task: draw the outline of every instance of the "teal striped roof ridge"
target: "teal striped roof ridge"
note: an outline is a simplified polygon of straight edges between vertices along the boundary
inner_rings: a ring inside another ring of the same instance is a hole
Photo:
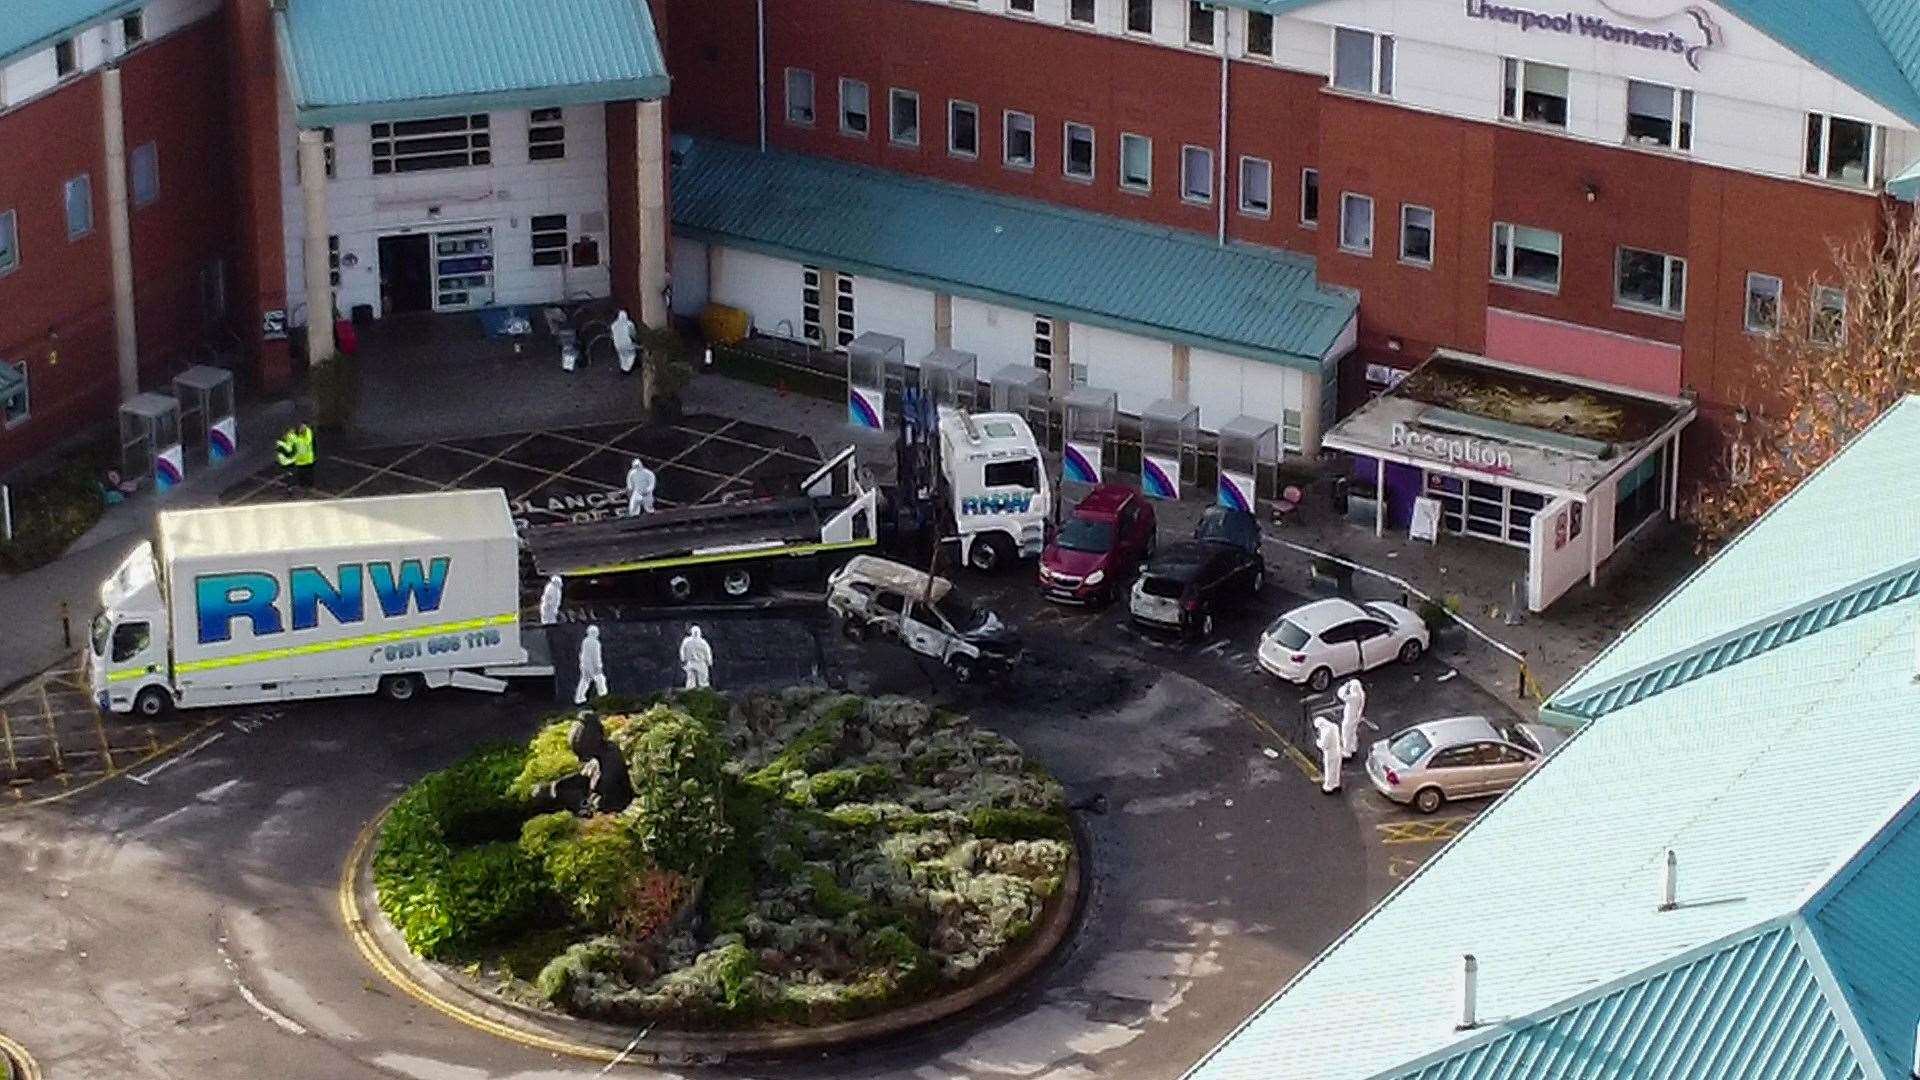
[[[955,295],[1318,372],[1338,361],[1331,353],[1357,315],[1357,298],[1351,291],[1321,285],[1311,256],[1238,244],[1219,245],[1214,238],[953,184],[782,151],[760,152],[735,143],[678,136],[671,209],[678,235]]]
[[[1920,558],[1856,584],[1721,635],[1674,656],[1609,679],[1575,694],[1557,694],[1541,707],[1543,714],[1585,723],[1698,678],[1704,678],[1774,648],[1788,645],[1855,617],[1920,594]]]
[[[303,127],[662,98],[670,88],[665,60],[647,0],[292,0],[276,15],[278,44],[297,123]]]

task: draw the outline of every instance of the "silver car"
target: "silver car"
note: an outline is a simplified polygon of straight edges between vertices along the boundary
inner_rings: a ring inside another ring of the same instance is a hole
[[[1374,788],[1393,802],[1410,805],[1424,813],[1433,813],[1449,801],[1493,796],[1507,791],[1568,737],[1553,727],[1477,716],[1461,716],[1421,723],[1373,743],[1365,765]]]

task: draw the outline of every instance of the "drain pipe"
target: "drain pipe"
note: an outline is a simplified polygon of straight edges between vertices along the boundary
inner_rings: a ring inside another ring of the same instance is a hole
[[[139,393],[139,374],[130,229],[129,189],[123,106],[122,72],[116,64],[101,71],[102,122],[104,138],[107,226],[110,260],[112,313],[120,399],[124,403]]]
[[[768,133],[766,27],[765,0],[756,0],[756,42],[758,101],[758,137],[759,151],[763,154],[767,151]]]
[[[1219,144],[1216,189],[1218,207],[1217,220],[1217,244],[1224,247],[1227,236],[1227,209],[1229,72],[1232,23],[1230,12],[1216,5],[1213,9],[1221,24],[1221,40],[1219,110]]]

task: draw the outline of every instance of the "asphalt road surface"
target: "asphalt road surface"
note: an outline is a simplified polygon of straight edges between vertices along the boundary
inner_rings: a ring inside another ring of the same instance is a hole
[[[1357,768],[1340,798],[1326,798],[1267,728],[1297,710],[1297,696],[1249,666],[1250,634],[1293,598],[1275,589],[1223,627],[1227,644],[1199,647],[1152,642],[1123,627],[1119,612],[1061,614],[1033,600],[1024,571],[978,584],[987,598],[1027,626],[1034,662],[1002,686],[964,689],[894,645],[841,643],[813,624],[828,676],[862,690],[934,695],[1013,737],[1066,783],[1091,843],[1093,878],[1080,931],[1037,979],[993,1008],[912,1036],[823,1058],[727,1064],[689,1075],[767,1078],[1175,1078],[1436,846],[1403,837],[1413,816],[1360,789]],[[360,700],[300,704],[264,721],[224,725],[220,739],[62,803],[0,811],[0,1018],[52,1076],[140,1079],[417,1077],[426,1080],[592,1077],[603,1067],[530,1049],[463,1027],[403,995],[367,966],[344,934],[336,888],[356,833],[408,783],[483,741],[526,737],[553,701],[544,688],[497,698],[446,692],[407,708]],[[1371,711],[1386,725],[1497,705],[1430,661],[1369,679]],[[612,678],[642,678],[614,653]],[[678,1076],[670,1070],[622,1067],[627,1075]]]

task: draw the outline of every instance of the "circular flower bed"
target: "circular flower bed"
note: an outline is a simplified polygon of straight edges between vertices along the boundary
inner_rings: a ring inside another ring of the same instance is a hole
[[[978,978],[1032,932],[1068,873],[1071,839],[1061,786],[1005,738],[913,700],[797,690],[735,699],[699,690],[652,702],[601,701],[604,732],[627,766],[635,798],[620,812],[580,818],[566,811],[538,813],[535,793],[581,768],[567,744],[570,715],[548,725],[526,746],[491,747],[420,781],[397,801],[382,828],[372,867],[380,906],[414,953],[456,966],[507,998],[597,1020],[696,1029],[818,1024],[857,1018],[956,989]]]

